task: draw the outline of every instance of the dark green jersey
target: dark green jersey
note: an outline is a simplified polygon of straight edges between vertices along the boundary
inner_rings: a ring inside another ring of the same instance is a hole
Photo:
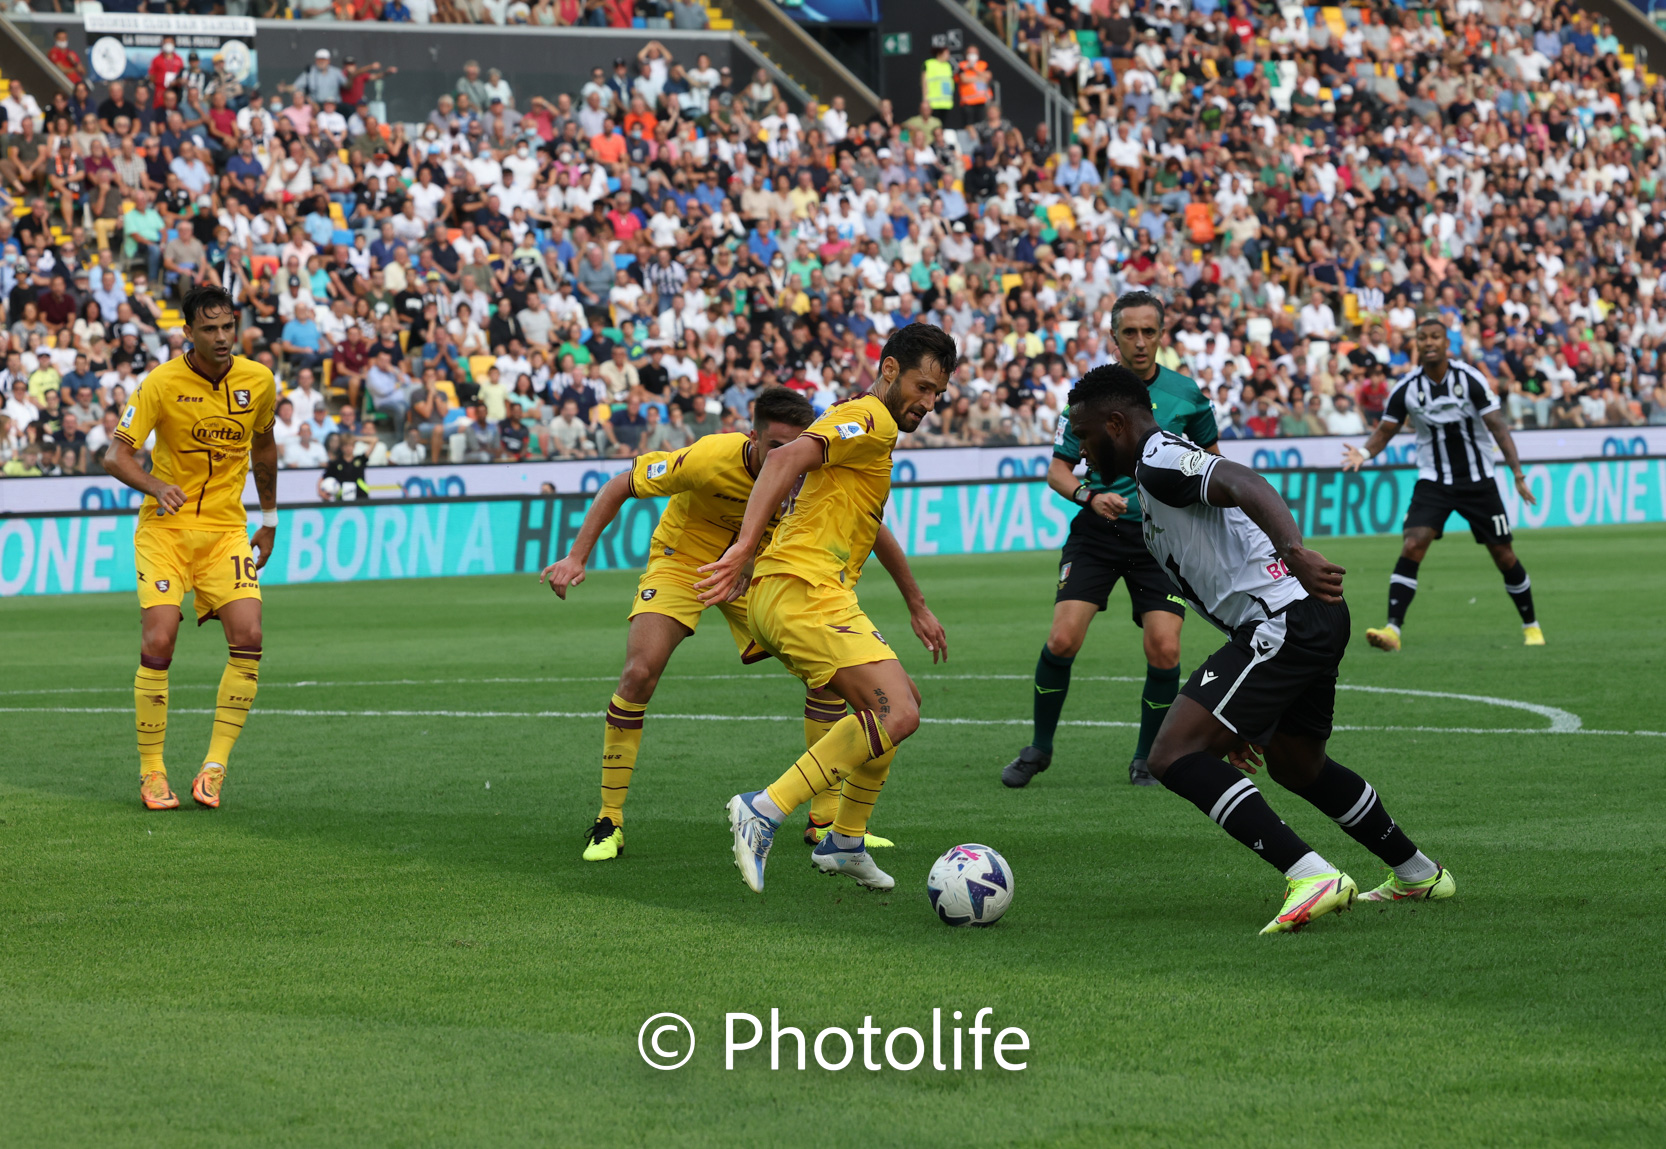
[[[1211,405],[1192,379],[1160,365],[1156,375],[1148,384],[1153,400],[1153,413],[1159,427],[1206,447],[1215,443],[1218,437],[1217,426]],[[1121,517],[1135,522],[1142,518],[1134,479],[1120,477],[1109,483],[1091,466],[1085,477],[1089,489],[1096,493],[1109,491],[1124,496],[1128,502],[1128,509]],[[1059,418],[1053,455],[1074,467],[1084,458],[1080,443],[1071,426],[1068,406]]]

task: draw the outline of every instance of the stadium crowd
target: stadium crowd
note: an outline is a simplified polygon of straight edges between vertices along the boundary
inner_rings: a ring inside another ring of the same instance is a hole
[[[769,384],[801,389],[820,409],[869,385],[885,334],[919,318],[951,331],[965,358],[948,396],[904,446],[1049,443],[1072,378],[1111,357],[1110,305],[1123,290],[1150,287],[1170,303],[1164,362],[1200,382],[1225,438],[1366,433],[1408,360],[1415,319],[1432,311],[1446,320],[1453,351],[1492,375],[1515,428],[1666,423],[1660,361],[1666,306],[1656,299],[1665,244],[1666,87],[1623,54],[1612,30],[1571,5],[1464,0],[1412,11],[1385,2],[1344,8],[1337,28],[1290,7],[1050,2],[1011,10],[1014,35],[1081,108],[1073,139],[1058,151],[1043,127],[1010,123],[979,80],[978,61],[939,55],[922,70],[921,102],[858,121],[838,99],[794,113],[764,72],[740,77],[650,39],[573,91],[522,93],[473,60],[420,124],[381,124],[365,101],[366,81],[390,73],[321,51],[311,69],[265,93],[243,89],[218,62],[182,58],[169,43],[143,82],[90,89],[62,38],[53,57],[78,83],[43,106],[14,79],[5,100],[0,292],[6,303],[0,459],[8,476],[94,471],[127,399],[150,367],[183,347],[170,302],[204,277],[225,285],[245,308],[244,352],[272,366],[284,391],[277,416],[285,466],[628,456],[747,426],[751,398]]]

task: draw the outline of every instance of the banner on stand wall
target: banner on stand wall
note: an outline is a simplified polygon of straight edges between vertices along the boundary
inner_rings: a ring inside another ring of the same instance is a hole
[[[279,547],[260,579],[266,585],[536,572],[568,551],[593,496],[577,495],[412,501],[298,507],[280,511]],[[1078,507],[1033,480],[897,486],[886,507],[886,522],[910,556],[995,554],[1060,548]],[[133,511],[0,518],[0,596],[134,591]],[[1525,470],[1537,505],[1527,506],[1501,476],[1500,489],[1515,529],[1666,522],[1666,457],[1533,464]],[[1412,468],[1384,468],[1362,474],[1326,469],[1269,474],[1308,539],[1398,533],[1417,478]],[[594,570],[638,569],[645,564],[664,500],[630,501],[600,540],[590,566]],[[1447,529],[1462,533],[1466,524],[1454,515]]]
[[[191,54],[197,54],[202,72],[213,74],[215,56],[222,57],[229,74],[249,89],[259,86],[258,57],[255,45],[256,24],[252,18],[124,13],[89,13],[84,17],[85,55],[93,78],[106,83],[118,79],[134,82],[146,79],[164,40],[172,40],[178,55],[188,64]]]

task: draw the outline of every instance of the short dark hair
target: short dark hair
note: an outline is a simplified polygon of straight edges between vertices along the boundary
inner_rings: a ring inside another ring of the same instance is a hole
[[[185,295],[181,305],[181,310],[187,326],[193,323],[197,315],[203,312],[225,310],[235,313],[236,305],[231,296],[223,287],[210,284],[195,286]]]
[[[803,428],[810,426],[815,420],[814,409],[808,399],[798,392],[782,386],[771,386],[761,390],[754,401],[753,410],[753,421],[755,426],[773,422]]]
[[[922,362],[928,359],[941,366],[946,374],[953,374],[958,362],[958,351],[952,337],[939,327],[925,322],[917,321],[895,330],[887,340],[882,351],[881,360],[894,357],[899,365],[899,374],[919,367]]]
[[[1112,328],[1113,334],[1120,329],[1122,313],[1129,308],[1149,306],[1155,308],[1159,317],[1159,331],[1166,325],[1166,308],[1161,297],[1150,291],[1141,289],[1127,292],[1118,297],[1112,308]]]
[[[1071,409],[1106,410],[1114,409],[1131,410],[1137,408],[1149,414],[1152,408],[1150,393],[1144,381],[1130,369],[1120,364],[1107,364],[1093,369],[1079,379],[1067,396],[1067,403]]]

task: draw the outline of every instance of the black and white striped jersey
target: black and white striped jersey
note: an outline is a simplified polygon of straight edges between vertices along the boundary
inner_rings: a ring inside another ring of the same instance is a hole
[[[1443,379],[1431,379],[1420,367],[1403,376],[1391,391],[1382,417],[1402,425],[1410,421],[1416,434],[1419,478],[1448,485],[1479,483],[1493,478],[1493,439],[1481,417],[1500,408],[1500,401],[1482,373],[1470,364],[1451,360]]]
[[[1212,507],[1207,500],[1208,477],[1223,460],[1181,437],[1157,429],[1143,442],[1135,476],[1145,513],[1143,528],[1146,547],[1174,582],[1190,605],[1224,633],[1273,617],[1308,594],[1275,553],[1271,540],[1239,507]]]

